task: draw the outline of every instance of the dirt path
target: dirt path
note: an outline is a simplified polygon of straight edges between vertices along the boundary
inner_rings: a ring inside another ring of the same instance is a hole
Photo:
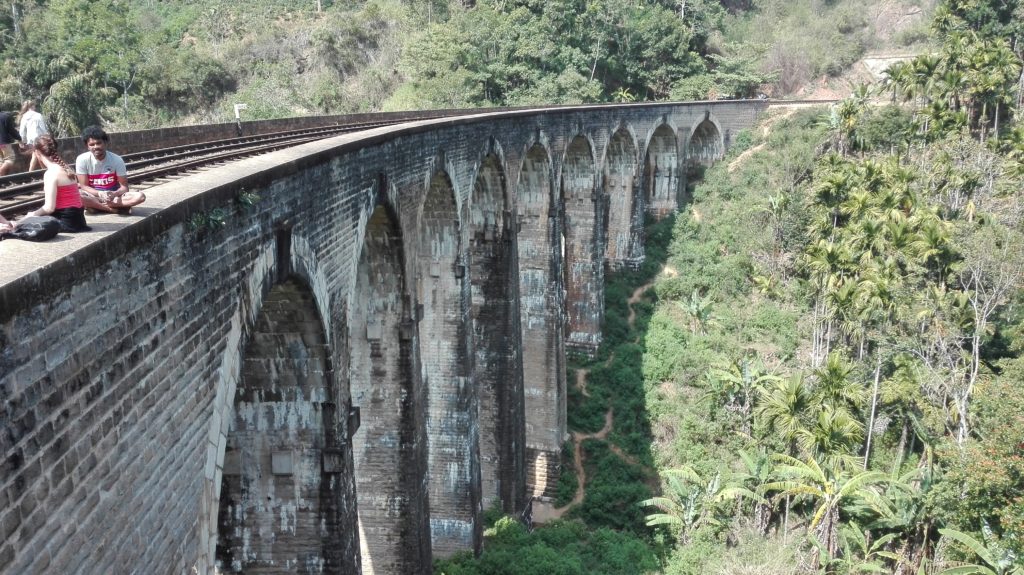
[[[590,397],[590,394],[587,388],[587,377],[589,376],[590,370],[581,368],[576,373],[576,378],[575,385],[585,397]]]
[[[614,410],[610,407],[605,415],[605,424],[599,432],[590,433],[571,432],[574,457],[574,469],[577,479],[577,489],[572,501],[560,508],[543,502],[534,502],[533,519],[535,523],[543,523],[560,518],[571,508],[582,503],[586,493],[586,476],[582,446],[583,441],[590,439],[606,440],[614,425]],[[649,483],[656,488],[658,484],[657,474],[613,443],[608,442],[609,449],[628,464],[641,467],[647,475],[654,478]],[[626,301],[629,309],[628,322],[630,329],[634,328],[636,314],[633,305],[641,300],[646,292],[654,285],[654,279],[636,289]],[[584,396],[589,397],[586,380],[591,370],[581,369],[576,372],[575,384]],[[605,363],[610,364],[614,359],[613,353]]]
[[[653,280],[639,287],[635,290],[627,301],[627,305],[629,309],[628,320],[628,327],[633,330],[636,317],[636,313],[633,305],[641,300],[648,289],[649,290],[654,284]]]
[[[733,161],[728,164],[728,172],[732,173],[745,159],[761,150],[766,146],[766,141],[746,150],[739,154]],[[764,138],[769,134],[771,127],[775,122],[790,116],[796,112],[796,107],[788,107],[785,112],[775,115],[765,121],[761,128],[761,137]]]
[[[571,433],[574,445],[574,469],[577,477],[578,485],[576,492],[572,501],[562,507],[554,508],[545,513],[545,519],[550,520],[561,518],[570,508],[581,503],[585,496],[585,489],[586,477],[585,468],[583,463],[582,442],[587,439],[605,439],[612,429],[614,416],[612,408],[605,413],[605,423],[602,429],[596,433],[582,434],[575,431]]]

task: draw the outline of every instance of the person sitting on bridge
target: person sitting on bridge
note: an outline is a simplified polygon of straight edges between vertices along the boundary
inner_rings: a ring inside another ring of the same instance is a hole
[[[0,112],[0,176],[5,176],[10,172],[14,165],[16,158],[15,142],[20,142],[21,138],[18,131],[15,127],[14,118],[12,114],[8,112]]]
[[[74,172],[60,156],[56,142],[48,133],[37,137],[33,151],[35,158],[45,169],[43,176],[44,206],[26,215],[31,216],[42,216],[51,215],[59,221],[62,232],[74,232],[87,231],[91,229],[86,223],[79,185]]]
[[[76,160],[76,171],[82,194],[82,202],[86,208],[111,213],[130,213],[130,208],[145,202],[145,195],[140,192],[129,192],[126,165],[121,157],[105,149],[109,141],[109,135],[98,126],[90,126],[83,131],[82,139],[88,151],[79,155]]]

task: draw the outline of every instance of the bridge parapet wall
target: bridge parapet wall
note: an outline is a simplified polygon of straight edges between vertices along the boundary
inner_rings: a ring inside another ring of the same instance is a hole
[[[288,276],[309,287],[323,323],[333,398],[325,398],[339,419],[327,444],[341,447],[322,463],[341,484],[330,507],[345,537],[334,560],[341,571],[429,573],[433,541],[444,539],[443,553],[479,544],[478,506],[458,518],[478,525],[450,530],[451,522],[431,521],[426,478],[430,445],[426,409],[433,377],[451,377],[456,399],[448,409],[470,409],[449,429],[442,414],[432,420],[446,432],[443,445],[455,445],[470,458],[481,457],[473,442],[501,444],[505,465],[472,461],[460,468],[458,480],[429,487],[472,502],[502,498],[507,509],[522,506],[525,495],[551,492],[554,478],[545,476],[565,439],[564,342],[523,342],[521,333],[474,339],[486,326],[471,327],[472,279],[499,271],[465,269],[469,261],[490,261],[516,270],[527,246],[543,247],[548,267],[535,317],[521,316],[519,284],[503,295],[516,317],[504,328],[518,330],[520,322],[542,320],[541,330],[563,335],[567,314],[560,232],[565,212],[556,182],[568,143],[579,134],[604,147],[616,127],[627,123],[638,137],[636,164],[641,164],[650,134],[662,123],[693,127],[706,112],[699,103],[524,111],[426,122],[334,138],[246,160],[147,190],[146,218],[126,223],[98,219],[95,232],[36,247],[31,271],[11,273],[26,244],[0,242],[0,343],[0,390],[6,400],[0,408],[0,573],[67,572],[210,572],[217,555],[221,482],[236,462],[224,461],[246,346],[268,293]],[[392,492],[371,493],[381,515],[396,526],[383,551],[362,547],[359,514],[373,512],[371,503],[357,509],[357,485],[374,485],[373,477],[356,480],[350,406],[371,410],[370,402],[353,405],[348,383],[356,354],[374,354],[373,310],[353,297],[368,223],[377,206],[385,206],[393,219],[392,239],[402,247],[400,293],[388,293],[408,315],[393,323],[395,341],[407,341],[408,386],[401,394],[405,416],[375,449],[394,449],[405,466],[378,472],[408,475]],[[488,177],[506,179],[506,204],[484,212],[507,214],[508,250],[486,258],[470,257],[471,195],[485,157],[498,151]],[[474,351],[447,355],[455,364],[428,374],[432,359],[423,357],[419,343],[423,305],[435,300],[415,291],[435,273],[453,287],[441,313],[458,326],[456,348]],[[458,220],[445,227],[453,254],[420,244],[422,205],[433,176],[442,172],[449,178]],[[534,144],[549,158],[537,183],[551,223],[541,237],[517,238],[524,226],[516,190],[525,157]],[[485,371],[505,404],[523,406],[525,425],[480,423],[478,390],[472,374]],[[752,124],[762,106],[757,103],[712,103],[721,125],[735,131]],[[514,362],[502,382],[484,363],[491,357]],[[595,262],[604,257],[607,231],[590,236]],[[539,362],[557,372],[532,380],[522,366]],[[607,206],[598,177],[592,205]],[[603,151],[596,150],[594,174],[603,174]],[[602,209],[595,209],[596,230],[607,224]],[[523,462],[531,453],[526,469],[509,469],[508,462]],[[359,315],[362,330],[350,330],[350,318]],[[523,485],[524,477],[546,478],[542,484]],[[479,440],[480,430],[508,435]],[[250,497],[274,497],[254,487]],[[243,193],[260,197],[255,203],[243,202]],[[501,347],[482,354],[479,346]]]

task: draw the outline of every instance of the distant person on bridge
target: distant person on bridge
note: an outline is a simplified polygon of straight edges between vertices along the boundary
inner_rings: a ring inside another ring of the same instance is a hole
[[[120,156],[106,150],[109,139],[108,134],[97,126],[90,126],[83,131],[82,139],[88,151],[79,155],[76,160],[76,171],[82,194],[82,202],[86,208],[112,213],[130,213],[130,208],[145,202],[145,195],[140,192],[129,192],[126,165]]]
[[[44,203],[43,207],[27,214],[29,216],[54,216],[60,223],[62,232],[77,232],[90,230],[85,221],[83,204],[78,182],[73,171],[60,156],[56,142],[48,133],[37,137],[33,151],[33,155],[40,165],[46,169],[43,175]]]
[[[24,148],[30,151],[37,140],[40,136],[50,133],[42,116],[36,109],[36,103],[31,100],[27,100],[22,103],[19,124],[19,134]],[[33,171],[43,166],[38,162],[37,157],[32,153],[28,170]]]
[[[21,138],[15,127],[13,114],[6,112],[0,112],[0,176],[4,176],[10,173],[14,165],[17,155],[17,151],[15,148],[15,142],[20,142]]]

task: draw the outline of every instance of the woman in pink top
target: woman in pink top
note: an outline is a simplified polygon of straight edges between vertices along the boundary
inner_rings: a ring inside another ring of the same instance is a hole
[[[44,176],[44,203],[43,207],[28,214],[30,216],[38,216],[51,215],[59,220],[62,232],[77,232],[90,230],[85,221],[79,186],[74,170],[69,167],[59,154],[56,142],[50,135],[41,135],[36,141],[33,154],[45,169]]]

